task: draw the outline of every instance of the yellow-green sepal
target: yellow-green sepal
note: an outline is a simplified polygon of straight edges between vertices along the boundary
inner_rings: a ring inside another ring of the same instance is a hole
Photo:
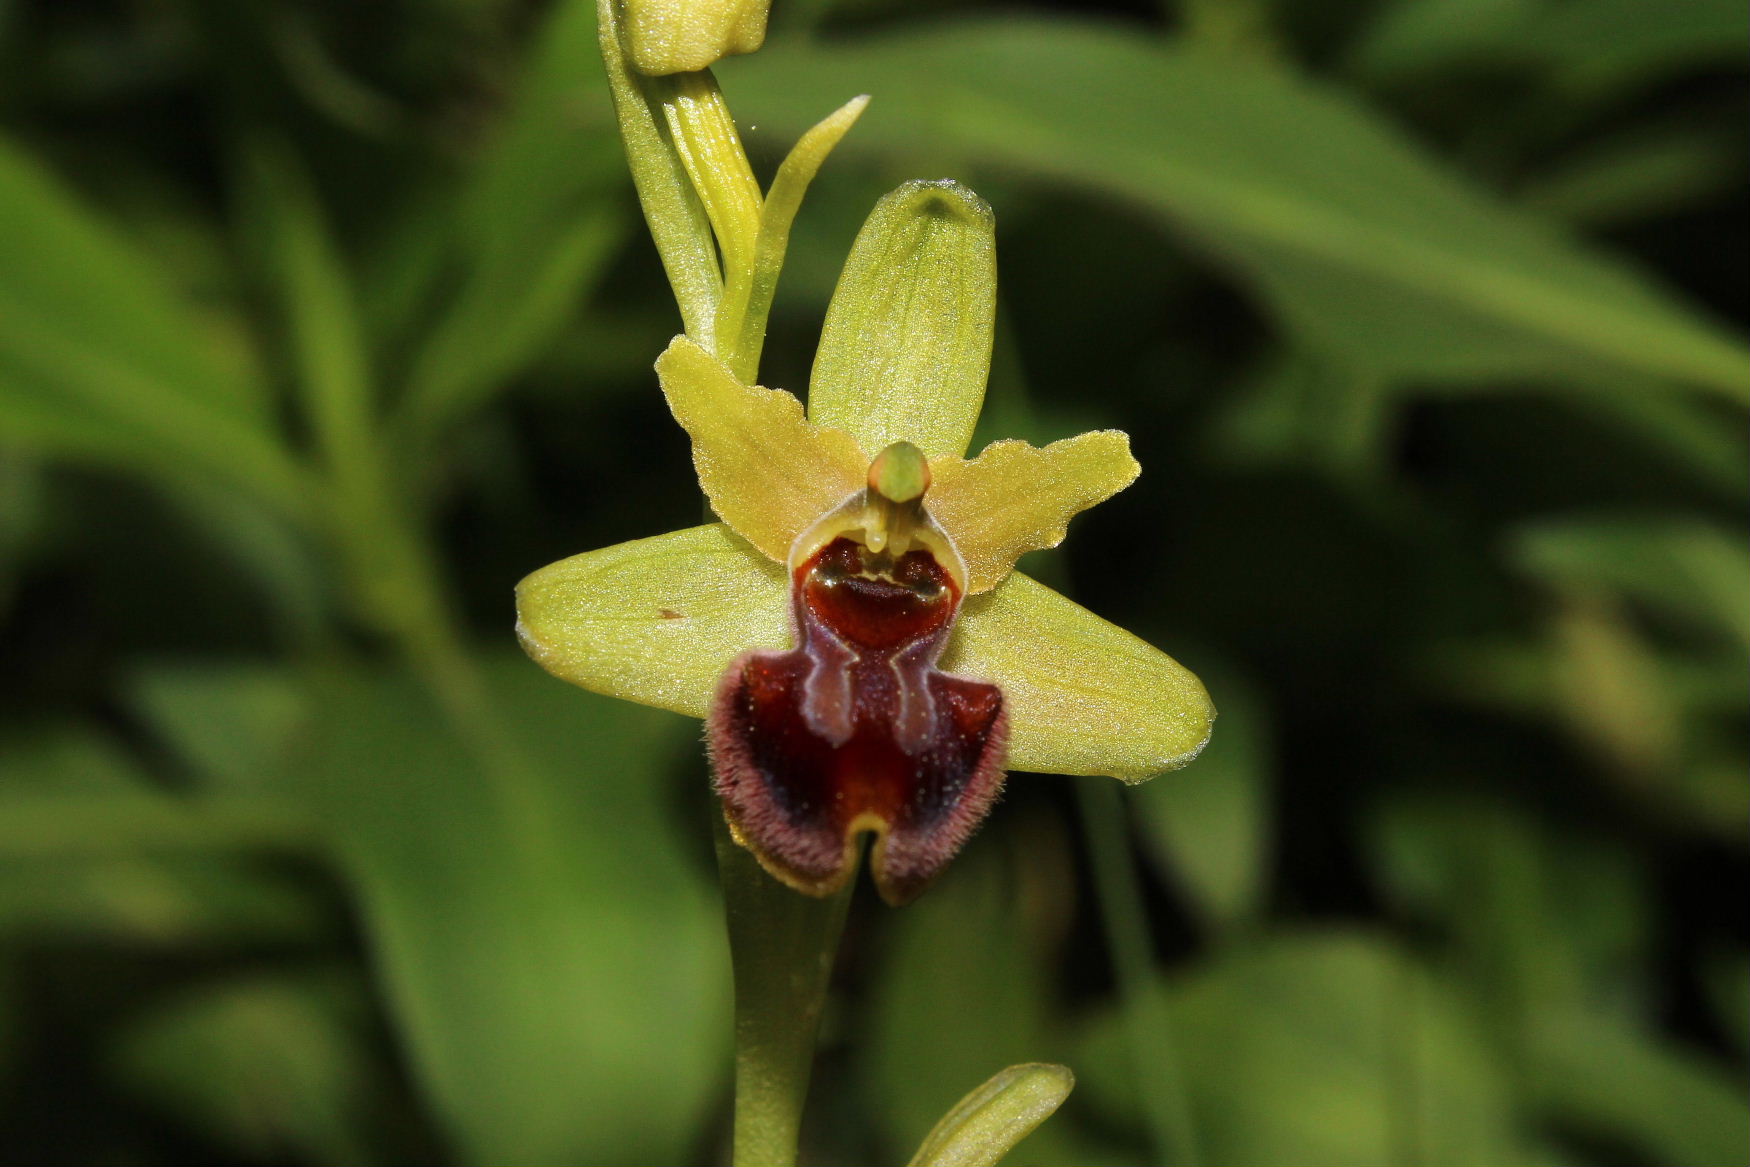
[[[534,572],[517,586],[518,636],[530,657],[555,676],[595,692],[698,717],[707,714],[719,680],[734,657],[752,648],[786,649],[790,640],[786,572],[721,524],[710,524],[575,555]]]
[[[1134,783],[1189,763],[1207,742],[1216,712],[1199,678],[1169,656],[1022,573],[1013,571],[995,590],[966,600],[942,665],[944,670],[996,683],[1003,691],[1011,728],[1007,765],[1012,770],[1079,775],[1105,775]]]
[[[899,440],[911,441],[931,456],[963,456],[977,422],[989,373],[996,301],[994,215],[981,198],[963,186],[947,181],[909,182],[881,199],[860,231],[829,306],[811,378],[809,405],[810,420],[851,433],[866,450],[878,451]]]

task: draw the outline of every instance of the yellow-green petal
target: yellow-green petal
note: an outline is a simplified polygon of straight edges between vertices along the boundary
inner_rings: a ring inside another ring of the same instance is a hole
[[[1012,570],[1017,559],[1028,551],[1057,546],[1066,535],[1068,520],[1134,482],[1141,469],[1130,454],[1128,437],[1120,431],[1095,431],[1040,447],[1009,439],[991,444],[975,460],[943,459],[931,464],[933,479],[926,506],[955,543],[966,564],[969,593],[980,593],[995,587]]]
[[[945,670],[992,682],[1002,687],[1010,719],[1009,769],[1082,775],[1108,775],[1132,783],[1187,764],[1207,743],[1215,711],[1199,679],[1172,658],[1020,572],[1013,572],[996,590],[967,600],[943,663]]]
[[[706,715],[720,678],[736,655],[753,648],[787,648],[791,640],[785,572],[721,524],[709,524],[580,554],[541,568],[517,585],[518,636],[529,655],[550,673],[592,691],[699,717]]]
[[[655,364],[672,413],[692,438],[695,470],[716,515],[771,559],[783,562],[796,535],[863,485],[869,461],[848,434],[808,423],[798,399],[783,391],[742,385],[723,363],[686,337],[676,337]]]
[[[990,366],[996,291],[994,216],[975,193],[951,181],[907,183],[881,199],[860,231],[830,303],[811,377],[808,414],[814,422],[848,431],[871,453],[904,439],[931,456],[964,455],[980,411]]]

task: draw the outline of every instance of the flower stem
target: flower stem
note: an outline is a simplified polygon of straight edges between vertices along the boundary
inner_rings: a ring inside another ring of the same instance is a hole
[[[1122,788],[1115,783],[1089,779],[1080,784],[1078,794],[1100,910],[1124,1011],[1133,1021],[1126,1027],[1135,1074],[1141,1086],[1157,1160],[1183,1167],[1193,1167],[1200,1160],[1196,1132],[1175,1056],[1170,1023],[1154,981],[1144,905],[1126,827],[1126,809]]]
[[[716,830],[716,849],[725,901],[735,987],[735,1040],[734,1167],[794,1167],[803,1108],[809,1084],[816,1036],[853,882],[828,898],[816,898],[793,891],[768,875],[745,849],[734,842],[719,815]]]

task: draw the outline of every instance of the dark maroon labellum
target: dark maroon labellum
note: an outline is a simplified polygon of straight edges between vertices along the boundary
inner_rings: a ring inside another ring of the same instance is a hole
[[[957,851],[985,815],[1001,786],[1006,719],[1001,691],[991,684],[943,673],[936,667],[962,598],[952,577],[928,551],[913,550],[894,560],[841,536],[794,569],[792,594],[799,646],[791,652],[753,652],[738,659],[725,674],[707,727],[718,788],[732,826],[770,872],[801,890],[823,894],[840,886],[854,867],[856,841],[866,830],[876,835],[872,867],[882,897],[897,904],[916,896]]]

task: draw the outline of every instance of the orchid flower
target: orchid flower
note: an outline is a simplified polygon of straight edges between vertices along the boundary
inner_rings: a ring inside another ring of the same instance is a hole
[[[885,198],[862,230],[829,309],[809,387],[808,408],[787,391],[743,385],[725,363],[683,335],[655,363],[672,414],[690,436],[699,483],[719,521],[573,556],[533,573],[518,586],[519,637],[531,656],[554,675],[594,691],[706,719],[716,786],[734,837],[777,879],[816,896],[839,890],[855,869],[862,836],[872,834],[871,872],[884,899],[901,904],[921,891],[971,835],[998,795],[1007,769],[1140,780],[1187,763],[1208,739],[1214,711],[1199,680],[1167,655],[1014,569],[1022,553],[1058,545],[1072,516],[1125,488],[1140,473],[1123,432],[1099,430],[1040,447],[1005,439],[965,457],[985,392],[994,312],[994,230],[989,209],[970,190],[948,182],[907,184]]]

